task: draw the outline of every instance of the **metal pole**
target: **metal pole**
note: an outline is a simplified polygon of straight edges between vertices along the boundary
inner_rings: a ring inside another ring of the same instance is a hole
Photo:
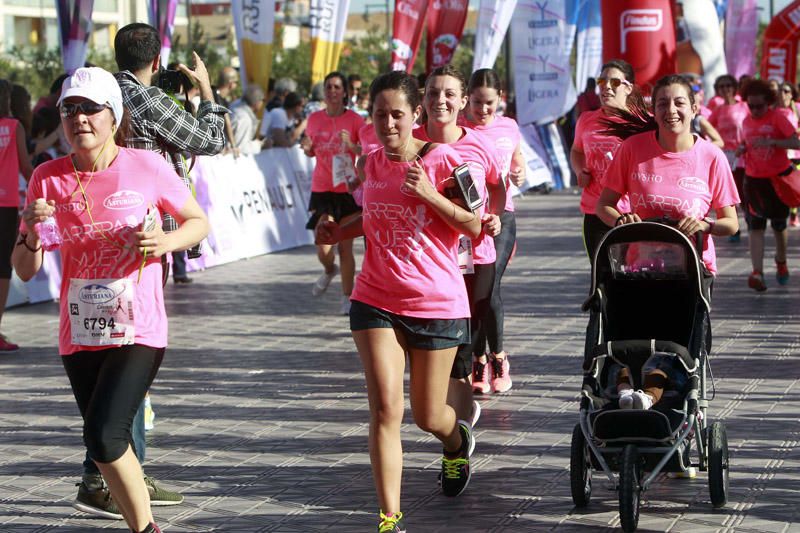
[[[774,15],[774,0],[770,0],[770,21],[773,17]]]
[[[191,21],[191,0],[186,0],[187,18],[187,44],[188,48],[187,61],[190,61],[192,56],[193,46],[192,26]]]

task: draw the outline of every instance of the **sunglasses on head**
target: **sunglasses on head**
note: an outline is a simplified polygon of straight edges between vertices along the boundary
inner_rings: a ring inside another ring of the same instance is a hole
[[[109,107],[105,104],[100,104],[90,101],[82,101],[84,102],[77,103],[63,102],[60,107],[60,113],[63,118],[68,118],[76,115],[79,113],[86,115],[94,115]]]
[[[628,81],[623,79],[612,77],[614,78],[598,77],[596,80],[597,85],[602,88],[607,87],[605,86],[610,85],[612,89],[616,89],[620,87],[620,85],[631,86],[632,84]]]

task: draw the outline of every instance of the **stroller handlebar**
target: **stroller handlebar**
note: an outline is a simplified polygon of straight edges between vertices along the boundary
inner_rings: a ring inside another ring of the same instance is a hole
[[[665,215],[660,217],[653,217],[641,220],[644,222],[649,222],[661,224],[675,228],[677,228],[679,221],[678,219],[671,218]],[[691,237],[686,236],[694,242],[695,248],[699,256],[702,257],[704,243],[703,232],[698,231]]]

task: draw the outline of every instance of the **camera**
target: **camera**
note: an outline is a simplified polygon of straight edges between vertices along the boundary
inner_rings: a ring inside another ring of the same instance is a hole
[[[171,94],[176,94],[188,91],[193,85],[190,79],[186,74],[179,70],[172,70],[163,68],[158,71],[155,85],[165,92]]]

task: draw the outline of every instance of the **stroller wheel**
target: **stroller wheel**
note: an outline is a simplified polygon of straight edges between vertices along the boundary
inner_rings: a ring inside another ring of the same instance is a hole
[[[628,444],[623,448],[619,479],[619,510],[622,529],[626,532],[635,531],[638,526],[641,490],[640,485],[643,470],[638,448],[632,444]]]
[[[707,441],[708,453],[708,470],[709,488],[712,506],[716,508],[722,507],[727,504],[729,485],[729,457],[726,433],[723,422],[716,421],[708,429],[707,433],[708,437]]]
[[[592,476],[590,451],[580,426],[580,424],[576,424],[573,431],[571,443],[570,468],[570,481],[572,498],[576,507],[586,507],[590,500],[592,488]]]

